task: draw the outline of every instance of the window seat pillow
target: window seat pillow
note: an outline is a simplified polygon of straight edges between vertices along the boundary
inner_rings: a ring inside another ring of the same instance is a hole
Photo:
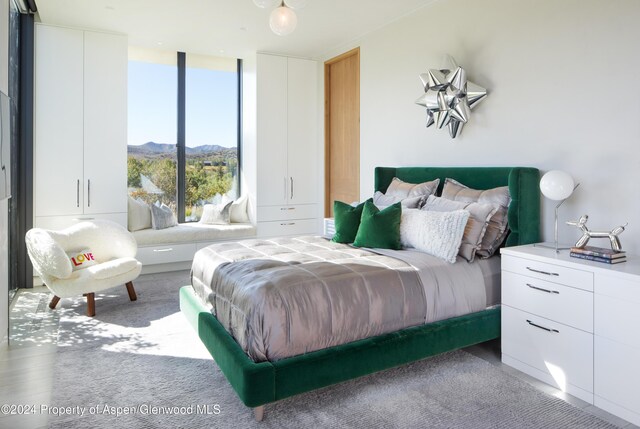
[[[221,240],[229,240],[246,238],[255,236],[256,232],[256,228],[250,223],[234,223],[226,225],[215,225],[196,223],[182,223],[175,226],[159,230],[149,229],[145,229],[132,232],[137,242],[138,246],[147,246],[174,243],[186,243],[205,242]]]

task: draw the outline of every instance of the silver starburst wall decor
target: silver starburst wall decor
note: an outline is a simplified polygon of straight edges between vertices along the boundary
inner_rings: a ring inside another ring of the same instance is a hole
[[[424,88],[425,94],[416,100],[417,104],[426,107],[427,117],[427,128],[436,123],[438,128],[448,127],[451,138],[456,138],[461,132],[465,124],[469,121],[471,110],[477,106],[487,95],[487,89],[467,80],[466,71],[451,58],[453,65],[452,69],[432,69],[420,75]]]

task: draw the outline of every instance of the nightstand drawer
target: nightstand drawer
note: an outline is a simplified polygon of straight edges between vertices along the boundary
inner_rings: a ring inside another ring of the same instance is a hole
[[[534,278],[561,284],[593,292],[593,272],[584,271],[553,264],[515,257],[508,255],[502,255],[502,270]]]
[[[502,303],[521,310],[589,332],[593,332],[593,293],[570,287],[509,272],[503,271],[502,276]]]
[[[502,352],[507,355],[550,376],[563,391],[570,391],[568,384],[575,386],[588,392],[593,392],[593,335],[574,328],[503,305],[502,310]]]

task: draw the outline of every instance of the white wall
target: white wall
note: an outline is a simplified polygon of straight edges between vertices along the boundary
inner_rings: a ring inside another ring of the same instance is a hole
[[[636,0],[536,0],[441,0],[327,55],[326,59],[355,46],[361,46],[361,197],[371,196],[373,188],[373,170],[375,166],[505,166],[510,165],[533,166],[542,170],[561,169],[571,173],[582,185],[560,211],[561,220],[573,219],[585,213],[590,215],[589,228],[605,230],[628,221],[630,226],[621,236],[623,248],[640,254],[640,49],[637,44],[640,39],[640,2]],[[470,80],[489,89],[490,95],[473,112],[470,122],[457,139],[451,141],[445,129],[425,128],[425,110],[413,103],[424,91],[418,76],[429,69],[442,67],[445,54],[450,54],[466,69]],[[553,240],[553,202],[543,201],[543,233],[546,240]],[[560,241],[573,242],[578,235],[574,229],[563,225],[560,229]],[[593,243],[605,246],[607,242],[598,240]]]
[[[8,200],[0,200],[0,344],[4,344],[7,340],[8,330],[8,284],[9,280],[8,257]],[[6,94],[8,93],[8,43],[9,13],[9,0],[0,0],[0,90]]]

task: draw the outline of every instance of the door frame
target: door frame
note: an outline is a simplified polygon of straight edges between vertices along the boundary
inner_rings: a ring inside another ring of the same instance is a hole
[[[331,97],[330,72],[331,65],[350,57],[357,56],[358,67],[356,72],[357,86],[357,90],[356,105],[358,113],[358,119],[360,112],[360,46],[325,61],[324,66],[325,118],[325,125],[325,149],[324,153],[325,165],[324,196],[324,213],[325,217],[329,217],[331,212],[330,189],[330,171],[331,141],[330,134],[331,120],[330,101]],[[358,152],[359,154],[360,137],[360,133],[358,128]],[[358,189],[360,185],[360,178],[358,173]]]

